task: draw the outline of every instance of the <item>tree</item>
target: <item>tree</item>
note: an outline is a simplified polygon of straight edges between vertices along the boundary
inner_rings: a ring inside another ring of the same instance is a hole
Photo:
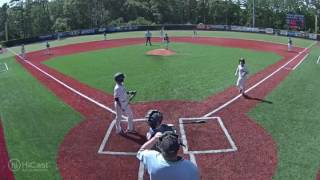
[[[68,19],[66,18],[59,18],[61,17],[57,18],[52,28],[54,31],[55,32],[61,32],[70,31],[71,29],[68,24]]]

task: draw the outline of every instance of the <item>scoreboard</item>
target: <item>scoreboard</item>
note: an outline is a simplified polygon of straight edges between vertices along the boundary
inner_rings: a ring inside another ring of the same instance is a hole
[[[287,14],[286,18],[286,22],[289,28],[292,29],[299,30],[304,29],[305,25],[304,19],[304,15],[291,14]]]

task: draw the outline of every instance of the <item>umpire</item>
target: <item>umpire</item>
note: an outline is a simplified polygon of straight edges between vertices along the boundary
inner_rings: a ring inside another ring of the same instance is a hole
[[[150,179],[155,180],[200,180],[198,169],[191,161],[183,159],[182,157],[178,156],[178,152],[181,144],[179,141],[178,135],[172,132],[165,132],[163,135],[161,132],[157,132],[151,139],[141,146],[138,152],[137,157],[144,165],[150,175]],[[160,152],[150,149],[159,141],[159,146]]]
[[[149,41],[149,45],[152,46],[151,41],[152,34],[148,29],[145,33],[146,43],[146,47]]]

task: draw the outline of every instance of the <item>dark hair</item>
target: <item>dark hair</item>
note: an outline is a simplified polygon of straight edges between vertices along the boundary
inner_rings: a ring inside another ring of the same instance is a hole
[[[181,144],[179,140],[179,136],[173,132],[169,131],[166,131],[159,139],[159,147],[158,147],[165,158],[166,157],[171,158],[176,156]]]

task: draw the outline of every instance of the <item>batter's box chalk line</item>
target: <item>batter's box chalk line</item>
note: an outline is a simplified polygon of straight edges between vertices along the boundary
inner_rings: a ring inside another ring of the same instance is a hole
[[[222,120],[222,118],[218,117],[199,117],[195,118],[180,118],[179,121],[180,132],[182,141],[185,146],[183,146],[183,150],[184,154],[212,154],[221,153],[234,152],[238,150],[230,134],[226,128]],[[209,121],[217,121],[224,133],[231,147],[232,148],[224,149],[218,149],[206,150],[202,150],[190,151],[189,148],[187,139],[187,135],[184,126],[184,124],[199,123],[205,123]]]
[[[134,156],[138,153],[136,152],[129,152],[113,151],[104,151],[105,148],[107,144],[113,129],[115,126],[116,122],[114,119],[109,126],[102,142],[100,145],[98,152],[98,154],[116,155],[133,156]],[[146,121],[145,117],[140,119],[135,119],[132,121],[137,122]],[[123,122],[127,122],[126,120],[122,120]]]
[[[234,152],[238,150],[230,134],[226,128],[221,118],[219,117],[198,117],[196,118],[180,118],[179,121],[179,125],[181,137],[182,141],[185,146],[183,146],[183,153],[186,154],[190,155],[191,159],[196,154],[212,154],[221,153]],[[225,136],[230,144],[231,148],[223,149],[202,150],[192,151],[189,150],[187,139],[187,135],[185,131],[184,124],[203,123],[207,122],[209,121],[217,121],[223,131]],[[138,153],[136,152],[131,152],[115,151],[103,150],[105,149],[107,145],[113,129],[115,125],[116,121],[114,119],[109,126],[100,146],[97,154],[114,155],[134,156]],[[140,119],[135,119],[134,122],[137,122],[146,121],[145,117]]]
[[[6,63],[1,63],[0,66],[0,73],[8,71],[9,69]]]

